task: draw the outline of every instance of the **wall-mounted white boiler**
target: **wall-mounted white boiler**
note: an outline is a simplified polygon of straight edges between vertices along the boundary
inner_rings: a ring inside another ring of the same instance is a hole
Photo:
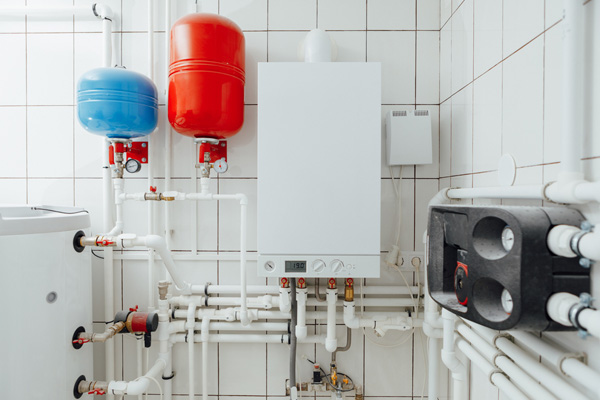
[[[258,103],[258,275],[273,277],[380,277],[381,135],[381,72],[379,63],[340,63],[328,62],[306,63],[259,63]]]

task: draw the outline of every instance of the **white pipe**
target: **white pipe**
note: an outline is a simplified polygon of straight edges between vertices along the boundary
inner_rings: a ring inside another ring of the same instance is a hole
[[[441,354],[441,359],[451,373],[454,385],[453,390],[453,400],[466,400],[468,396],[467,387],[467,367],[458,358],[455,352],[454,346],[455,326],[456,316],[445,309],[442,310],[443,328],[443,346]]]
[[[171,14],[171,0],[165,0],[165,72],[164,78],[165,90],[165,100],[164,130],[165,140],[164,144],[165,164],[165,191],[171,191],[171,176],[172,150],[171,127],[168,117],[168,92],[169,82],[170,48]],[[167,246],[170,250],[172,237],[171,232],[171,211],[170,202],[165,202],[164,209],[164,225],[166,233]],[[194,229],[194,235],[197,235],[197,229]],[[194,185],[196,185],[196,179],[194,179]],[[197,218],[194,222],[197,223]],[[194,248],[197,246],[194,243]],[[194,171],[196,170],[194,164]],[[194,242],[197,243],[196,239]]]
[[[112,67],[112,21],[107,18],[102,19],[102,24],[103,58],[102,65],[105,67]]]
[[[577,256],[577,253],[586,258],[595,261],[600,261],[600,233],[594,231],[586,233],[580,237],[574,246],[572,246],[572,240],[577,235],[582,233],[580,228],[569,225],[557,225],[552,228],[547,237],[547,244],[549,248],[554,254],[572,258]]]
[[[136,342],[136,346],[137,368],[137,376],[142,376],[143,374],[143,340],[139,338],[137,338]],[[142,394],[138,395],[138,400],[142,400]]]
[[[241,220],[240,225],[240,270],[241,298],[242,302],[241,307],[241,316],[240,320],[243,326],[249,325],[250,321],[248,315],[246,299],[247,295],[246,288],[247,283],[246,276],[246,257],[247,235],[247,207],[248,201],[246,196],[242,195],[240,199],[240,207],[241,211],[240,216]]]
[[[285,334],[211,334],[207,343],[278,343],[289,344],[289,335]],[[325,336],[320,336],[312,335],[298,341],[299,343],[316,344],[320,344],[324,345],[326,340]],[[185,334],[178,333],[171,335],[171,343],[183,343],[187,340]],[[202,338],[201,334],[196,334],[195,341],[197,342],[201,342]]]
[[[328,33],[320,29],[312,29],[306,36],[304,42],[304,61],[308,63],[321,62],[332,62],[332,43]]]
[[[166,360],[159,358],[152,367],[145,375],[140,377],[135,380],[127,382],[125,381],[111,381],[108,386],[108,392],[117,395],[140,395],[146,393],[152,381],[150,378],[157,379],[164,370],[166,366]]]
[[[572,0],[563,0],[563,67],[562,90],[562,107],[563,111],[561,141],[561,171],[559,175],[559,181],[570,181],[583,179],[583,174],[581,170],[581,160],[583,148],[583,122],[584,117],[582,104],[583,96],[583,77],[584,73],[583,50],[584,37],[583,32],[584,23],[582,2]]]
[[[211,321],[208,327],[211,331],[246,331],[244,332],[259,331],[288,332],[288,322],[257,322],[245,327],[239,323],[233,322],[219,322]],[[172,333],[185,333],[189,326],[189,320],[175,320],[171,322],[169,331]],[[200,331],[203,329],[203,322],[199,322],[194,322],[194,329]],[[202,321],[204,321],[211,314],[202,317]],[[196,317],[194,313],[194,321]]]
[[[201,335],[202,341],[202,400],[208,400],[208,343],[210,339],[210,331],[209,327],[210,319],[206,317],[202,319]]]
[[[561,292],[552,295],[549,299],[546,306],[546,310],[551,319],[565,326],[573,326],[573,322],[570,318],[570,312],[573,307],[580,303],[580,299],[576,296],[569,293]],[[600,338],[600,311],[590,308],[586,308],[578,313],[577,320],[580,326],[586,329],[589,334],[597,338]]]
[[[429,400],[437,400],[439,391],[439,371],[440,349],[440,339],[434,338],[429,338],[428,343],[428,396]]]
[[[32,6],[10,7],[0,7],[0,15],[7,16],[42,16],[51,18],[79,16],[86,17],[96,17],[92,7],[89,5],[84,6],[66,6],[62,7],[58,6]]]
[[[308,292],[307,288],[296,288],[297,310],[297,322],[295,332],[297,338],[302,339],[307,337],[306,316],[306,312],[307,296]]]
[[[532,186],[522,186],[500,187],[465,188],[450,188],[445,193],[451,200],[466,199],[475,199],[479,198],[488,199],[492,198],[497,199],[523,199],[544,200],[544,186],[540,185],[534,185]]]
[[[328,352],[332,352],[336,351],[337,347],[336,328],[336,313],[337,293],[337,289],[327,289],[327,335],[325,345],[325,347]]]
[[[240,294],[240,285],[214,285],[210,284],[206,285],[200,285],[192,284],[191,287],[192,294]],[[376,294],[383,295],[408,295],[410,290],[405,286],[366,286],[361,289],[364,295],[372,295]],[[247,294],[266,294],[275,295],[280,293],[280,288],[275,285],[247,285]],[[308,295],[314,294],[316,289],[312,286],[307,288],[306,289]],[[418,290],[418,286],[411,286],[413,293]],[[343,288],[338,290],[338,295],[343,294]]]
[[[279,297],[279,308],[281,312],[288,313],[291,311],[291,302],[290,298],[291,288],[287,287],[284,287],[280,286],[279,289],[280,296]]]
[[[189,365],[188,370],[188,379],[189,387],[188,391],[189,395],[189,400],[194,400],[195,390],[194,384],[195,380],[195,368],[194,345],[195,316],[196,304],[192,302],[188,307],[187,329],[188,335],[187,334],[188,348],[188,361]]]

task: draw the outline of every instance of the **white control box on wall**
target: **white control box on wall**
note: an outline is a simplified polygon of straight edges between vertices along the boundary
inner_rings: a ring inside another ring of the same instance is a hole
[[[259,63],[258,97],[258,275],[277,277],[380,277],[381,135],[381,68],[379,63],[343,63],[324,62],[320,63]]]
[[[431,164],[433,155],[432,140],[432,126],[431,117],[428,110],[417,110],[413,111],[389,111],[386,116],[386,150],[388,165],[392,166],[399,165],[412,165]]]

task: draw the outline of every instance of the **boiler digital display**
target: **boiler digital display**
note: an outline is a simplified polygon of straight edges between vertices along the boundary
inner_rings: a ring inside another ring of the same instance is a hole
[[[306,261],[285,261],[285,272],[288,273],[306,273]]]

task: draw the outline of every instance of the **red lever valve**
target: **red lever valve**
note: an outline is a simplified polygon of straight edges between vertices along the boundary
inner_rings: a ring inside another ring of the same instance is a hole
[[[100,389],[95,389],[93,390],[88,392],[88,394],[100,395],[104,395],[107,393],[104,390]]]
[[[74,345],[75,344],[79,344],[82,345],[89,342],[89,339],[81,338],[77,338],[79,339],[73,340]]]
[[[132,312],[137,312],[138,310],[138,305],[136,305],[135,308],[129,308],[129,311]]]
[[[152,193],[156,193],[157,189],[157,187],[155,186],[150,186],[150,190]]]

